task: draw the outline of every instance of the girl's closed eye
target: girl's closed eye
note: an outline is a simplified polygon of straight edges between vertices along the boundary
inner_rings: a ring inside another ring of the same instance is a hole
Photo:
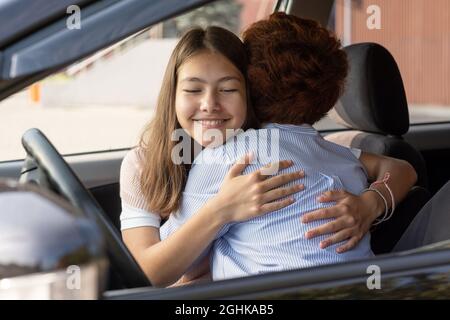
[[[236,92],[239,90],[232,88],[224,88],[220,90],[220,91],[224,93],[229,93]]]
[[[201,91],[201,89],[194,89],[188,88],[190,89],[185,88],[187,89],[183,89],[183,92],[191,94],[200,93]]]

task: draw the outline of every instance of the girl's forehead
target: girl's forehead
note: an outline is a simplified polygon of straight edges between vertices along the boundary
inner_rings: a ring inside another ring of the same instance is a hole
[[[215,51],[203,50],[199,52],[194,54],[184,61],[179,67],[177,71],[181,78],[185,75],[193,74],[213,76],[215,75],[223,77],[224,76],[233,76],[239,79],[239,80],[243,78],[242,73],[238,69],[227,57],[220,53]],[[221,73],[220,75],[215,73]]]

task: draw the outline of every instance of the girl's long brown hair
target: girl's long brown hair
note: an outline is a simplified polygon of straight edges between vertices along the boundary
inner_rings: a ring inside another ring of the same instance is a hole
[[[140,179],[140,186],[147,203],[147,209],[152,212],[158,213],[164,218],[179,208],[181,196],[190,166],[189,164],[176,164],[171,160],[172,149],[178,142],[171,139],[174,130],[181,128],[176,116],[175,105],[175,99],[178,69],[188,59],[201,51],[208,50],[212,52],[221,54],[229,60],[242,74],[246,80],[247,100],[247,110],[246,121],[243,129],[256,128],[258,124],[250,104],[250,96],[247,81],[247,57],[241,40],[231,32],[225,29],[213,26],[205,29],[197,28],[188,31],[179,41],[170,58],[166,69],[156,107],[155,116],[146,126],[140,140],[139,145],[143,152],[141,157],[142,169]]]

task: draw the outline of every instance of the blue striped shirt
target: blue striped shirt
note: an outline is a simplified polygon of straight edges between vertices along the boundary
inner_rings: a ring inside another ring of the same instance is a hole
[[[303,169],[307,175],[301,181],[305,186],[305,190],[299,192],[294,195],[296,202],[282,209],[243,222],[228,224],[222,228],[212,246],[211,269],[214,280],[233,278],[262,273],[300,268],[367,258],[373,256],[370,246],[370,234],[365,235],[355,248],[342,254],[337,254],[335,250],[342,242],[323,249],[319,248],[319,243],[331,235],[325,235],[310,239],[305,239],[305,233],[309,230],[330,221],[325,219],[303,224],[299,218],[306,213],[320,208],[331,207],[335,203],[318,203],[316,197],[327,190],[344,189],[354,194],[359,194],[368,184],[367,175],[363,166],[350,149],[324,140],[316,130],[308,125],[297,126],[291,125],[268,124],[259,130],[250,130],[231,139],[225,145],[215,148],[206,148],[197,156],[191,169],[182,198],[180,210],[172,215],[160,230],[161,239],[165,239],[201,208],[204,203],[218,192],[225,176],[233,164],[250,150],[257,156],[257,162],[250,164],[242,174],[253,172],[268,163],[290,158],[295,163],[281,173],[293,172]],[[294,181],[287,185],[299,183]]]

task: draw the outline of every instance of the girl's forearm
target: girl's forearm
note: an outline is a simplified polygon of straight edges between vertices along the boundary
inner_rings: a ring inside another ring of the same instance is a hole
[[[377,180],[380,180],[384,178],[384,173],[388,172],[390,173],[390,177],[387,183],[392,192],[394,196],[395,205],[402,201],[406,196],[410,189],[413,187],[417,180],[417,175],[413,167],[409,163],[405,161],[400,160],[395,163],[385,163],[381,165],[379,176],[378,175]],[[379,184],[372,187],[376,188],[385,195],[388,202],[389,207],[392,207],[391,197],[386,187],[382,184]]]
[[[397,204],[403,200],[411,188],[413,187],[417,180],[417,175],[413,167],[407,161],[386,157],[362,153],[361,159],[366,167],[370,179],[374,181],[383,179],[386,173],[391,174],[387,183],[393,194],[395,203],[393,204]],[[381,192],[386,199],[389,207],[392,207],[391,197],[385,185],[383,183],[371,186]],[[384,210],[384,203],[378,201],[380,209],[378,213],[381,214]]]
[[[151,281],[153,285],[160,287],[169,285],[177,281],[208,246],[214,240],[216,235],[225,222],[220,219],[215,209],[213,201],[209,201],[190,219],[179,229],[166,239],[155,244],[147,248],[140,257],[140,265]]]

